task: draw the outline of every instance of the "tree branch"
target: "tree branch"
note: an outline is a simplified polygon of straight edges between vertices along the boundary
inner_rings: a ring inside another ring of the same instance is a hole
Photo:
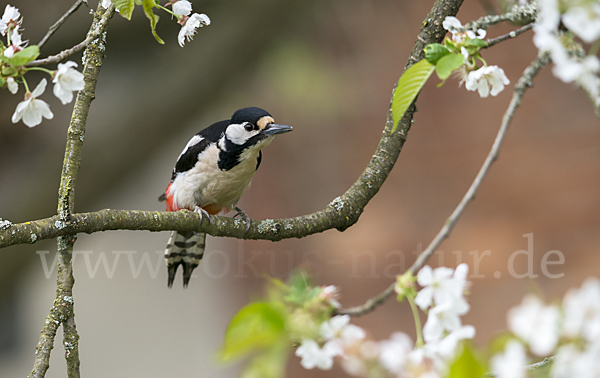
[[[538,9],[537,1],[523,5],[515,5],[506,13],[498,15],[490,15],[482,17],[475,21],[470,22],[464,26],[464,30],[476,30],[480,28],[486,29],[490,26],[507,21],[517,24],[526,24],[534,22],[537,15]]]
[[[506,40],[512,39],[525,32],[532,29],[534,25],[534,23],[530,23],[516,30],[510,32],[504,35],[494,38],[486,40],[487,45],[482,48],[488,48]]]
[[[359,178],[344,194],[332,200],[326,208],[308,215],[285,219],[252,220],[249,230],[246,234],[244,221],[225,217],[211,216],[211,224],[200,224],[198,214],[189,211],[167,212],[124,210],[103,210],[96,212],[70,215],[69,219],[63,219],[60,215],[36,221],[14,224],[0,232],[0,248],[16,244],[33,243],[41,240],[83,232],[88,233],[111,230],[139,230],[160,231],[173,230],[202,232],[215,236],[226,236],[247,239],[260,239],[276,241],[288,238],[300,238],[334,228],[343,231],[357,222],[364,208],[377,193],[389,175],[402,149],[416,109],[413,104],[399,123],[398,130],[392,134],[393,122],[390,109],[380,142],[372,158]],[[441,26],[444,18],[457,12],[463,0],[437,0],[424,22],[406,67],[411,65],[423,58],[423,49],[427,43],[441,42],[446,32]]]
[[[78,93],[67,134],[67,140],[60,183],[57,215],[61,222],[69,222],[74,207],[74,190],[81,159],[81,151],[88,113],[91,103],[94,98],[96,84],[104,55],[105,33],[107,21],[114,12],[114,5],[105,10],[99,6],[94,18],[88,37],[96,32],[103,37],[86,48],[86,57],[83,70],[85,84],[84,89]],[[40,339],[37,346],[34,367],[29,377],[44,377],[49,365],[50,354],[54,345],[54,341],[59,325],[63,327],[63,341],[67,366],[67,377],[72,378],[80,378],[80,365],[78,349],[79,336],[77,332],[74,317],[74,307],[73,292],[74,278],[72,270],[72,260],[73,246],[76,240],[75,234],[58,236],[57,283],[56,297],[40,335]]]
[[[444,225],[428,246],[417,258],[409,270],[415,273],[419,271],[436,251],[444,239],[448,238],[453,228],[465,210],[467,205],[473,200],[483,180],[488,173],[492,165],[498,157],[500,149],[510,123],[517,108],[520,106],[522,97],[527,89],[532,86],[532,81],[542,67],[550,63],[550,59],[547,53],[540,53],[536,59],[525,69],[523,74],[515,86],[513,96],[508,108],[503,117],[501,125],[491,149],[483,164],[473,182],[460,202],[447,220]],[[357,316],[362,315],[371,311],[378,305],[384,302],[394,292],[395,282],[389,286],[381,293],[374,297],[366,301],[363,305],[346,309],[341,309],[336,313]]]
[[[103,32],[106,28],[108,22],[114,13],[114,5],[108,8],[113,10],[104,13],[100,20],[94,24],[96,29],[89,31],[85,40],[71,48],[63,51],[58,54],[42,59],[35,60],[27,64],[26,67],[35,67],[54,63],[58,63],[70,56],[86,48],[93,41],[100,37]]]
[[[47,33],[37,45],[41,49],[42,47],[49,39],[66,21],[70,15],[77,11],[80,6],[85,2],[87,6],[87,0],[77,0],[65,14],[55,23],[50,27]]]

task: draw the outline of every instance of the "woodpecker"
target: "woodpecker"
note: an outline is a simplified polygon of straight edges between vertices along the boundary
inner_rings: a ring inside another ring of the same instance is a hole
[[[276,135],[291,131],[292,127],[285,125],[275,124],[272,116],[265,110],[255,107],[248,107],[236,111],[229,120],[217,122],[199,132],[190,139],[178,158],[169,183],[164,193],[159,197],[159,201],[166,201],[166,211],[177,211],[183,209],[198,212],[202,221],[203,216],[214,215],[224,211],[236,210],[234,217],[240,216],[247,222],[247,232],[250,225],[250,217],[236,205],[250,183],[261,162],[263,148],[270,144]],[[198,266],[204,253],[206,234],[173,230],[167,244],[165,255],[168,273],[168,288],[172,286],[179,264],[183,269],[183,285],[187,288],[193,270]]]

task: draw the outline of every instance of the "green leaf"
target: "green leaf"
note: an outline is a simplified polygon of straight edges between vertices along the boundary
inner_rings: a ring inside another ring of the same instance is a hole
[[[481,39],[476,38],[474,39],[468,39],[464,42],[464,46],[468,47],[471,46],[479,48],[483,48],[483,47],[487,46],[487,42]]]
[[[40,55],[39,49],[37,45],[33,45],[27,47],[20,51],[16,52],[13,56],[9,58],[4,56],[4,54],[0,54],[0,59],[9,65],[14,66],[21,66],[26,64],[36,59]]]
[[[435,65],[439,59],[446,55],[450,53],[449,49],[443,45],[438,43],[428,44],[424,49],[425,55],[425,59],[431,64]]]
[[[451,73],[461,67],[464,62],[465,57],[461,54],[450,54],[443,57],[437,62],[436,66],[436,72],[438,76],[441,80],[445,80],[449,77]]]
[[[114,4],[120,15],[128,20],[131,20],[132,13],[135,5],[133,0],[112,0],[113,5]]]
[[[284,376],[286,364],[288,359],[291,347],[289,341],[282,337],[279,341],[252,358],[241,374],[241,378],[280,378]]]
[[[468,343],[462,343],[462,351],[456,360],[452,364],[447,378],[481,378],[487,371],[486,367],[481,358],[476,353],[476,351],[472,345]]]
[[[285,335],[285,317],[282,309],[272,303],[266,302],[255,302],[241,309],[233,318],[228,326],[225,335],[224,344],[220,352],[220,356],[221,360],[226,361],[240,357],[250,352],[257,351],[271,345]]]
[[[143,6],[144,12],[146,16],[150,21],[152,34],[159,44],[164,44],[164,42],[158,35],[156,31],[156,26],[160,17],[152,12],[152,10],[155,5],[155,0],[143,0]]]
[[[0,74],[5,77],[13,76],[17,76],[18,72],[19,71],[15,68],[10,66],[5,66],[1,68]]]
[[[394,91],[392,102],[392,113],[394,125],[392,131],[394,133],[399,121],[403,116],[406,111],[434,70],[435,66],[423,59],[408,68],[400,78]]]
[[[456,42],[455,42],[451,39],[447,37],[444,40],[444,45],[448,48],[454,51],[460,51],[460,48]]]

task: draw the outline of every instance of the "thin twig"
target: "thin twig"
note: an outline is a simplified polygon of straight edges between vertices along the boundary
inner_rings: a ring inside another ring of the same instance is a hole
[[[553,361],[557,358],[554,356],[550,357],[548,357],[543,359],[543,360],[536,363],[525,366],[525,370],[526,369],[530,371],[533,371],[538,369],[549,365],[553,363]],[[499,373],[491,372],[486,374],[485,373],[484,377],[497,377]]]
[[[541,361],[530,365],[526,366],[526,370],[527,369],[531,371],[544,367],[551,364],[556,358],[555,356],[551,356],[553,357],[548,357]]]
[[[58,328],[61,324],[63,328],[63,340],[68,378],[80,378],[80,365],[78,344],[79,336],[77,332],[74,317],[74,303],[73,294],[74,278],[72,270],[72,260],[73,246],[77,237],[73,234],[58,237],[57,282],[56,298],[43,327],[37,347],[34,367],[29,377],[44,377],[49,365],[50,354],[53,347]],[[57,212],[61,222],[68,222],[73,211],[74,203],[74,190],[81,159],[81,150],[83,142],[88,112],[94,96],[96,84],[104,54],[104,48],[105,38],[101,38],[98,42],[88,47],[86,51],[86,59],[83,70],[85,84],[83,89],[78,93],[67,134],[67,142],[60,183]],[[104,32],[107,26],[107,21],[115,10],[112,4],[106,11],[99,4],[89,34],[96,32],[105,36]]]
[[[523,5],[515,5],[506,13],[498,15],[490,15],[484,16],[474,21],[468,23],[461,28],[461,31],[474,30],[474,31],[481,28],[486,29],[491,26],[504,22],[511,22],[521,24],[526,24],[534,22],[538,11],[537,3],[534,2]]]
[[[114,13],[114,10],[105,13],[97,24],[95,29],[89,32],[85,40],[71,48],[63,51],[58,54],[47,57],[47,58],[35,60],[27,64],[26,67],[35,67],[54,63],[58,63],[70,56],[86,48],[90,43],[98,38],[105,29],[108,22]]]
[[[37,45],[40,50],[42,47],[55,32],[65,23],[69,16],[75,12],[83,3],[87,4],[87,0],[77,0],[65,14],[55,23],[51,26],[46,34],[42,39]]]
[[[420,270],[435,252],[444,239],[448,238],[452,230],[470,202],[474,199],[477,192],[492,165],[498,157],[501,146],[511,121],[517,108],[520,106],[522,97],[527,89],[532,86],[532,79],[539,71],[544,66],[550,62],[549,57],[547,53],[540,53],[536,59],[525,70],[522,76],[515,86],[513,96],[508,108],[503,117],[501,125],[491,149],[483,164],[473,182],[458,205],[446,221],[444,225],[426,249],[420,254],[415,262],[409,269],[414,273]],[[384,302],[394,291],[395,282],[389,286],[381,293],[365,302],[363,305],[337,311],[341,314],[347,314],[357,316],[362,315],[371,311],[378,305]]]
[[[533,23],[530,23],[516,30],[510,32],[504,35],[494,38],[486,40],[487,44],[484,48],[488,48],[498,43],[514,38],[523,33],[527,31],[532,29],[534,25]]]
[[[545,53],[540,53],[536,59],[525,70],[522,76],[515,86],[513,96],[508,108],[503,117],[502,123],[489,153],[473,182],[460,202],[431,243],[418,257],[410,269],[414,273],[422,268],[442,242],[445,239],[449,236],[453,228],[465,210],[467,205],[474,199],[476,194],[484,179],[487,175],[492,165],[497,159],[508,128],[517,108],[520,106],[522,98],[526,90],[532,86],[532,79],[539,71],[543,66],[549,63],[549,56]]]

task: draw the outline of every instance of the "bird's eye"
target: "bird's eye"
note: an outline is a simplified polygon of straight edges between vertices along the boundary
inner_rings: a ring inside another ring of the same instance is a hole
[[[244,125],[245,130],[249,132],[253,130],[254,128],[254,126],[252,124],[248,123]]]

